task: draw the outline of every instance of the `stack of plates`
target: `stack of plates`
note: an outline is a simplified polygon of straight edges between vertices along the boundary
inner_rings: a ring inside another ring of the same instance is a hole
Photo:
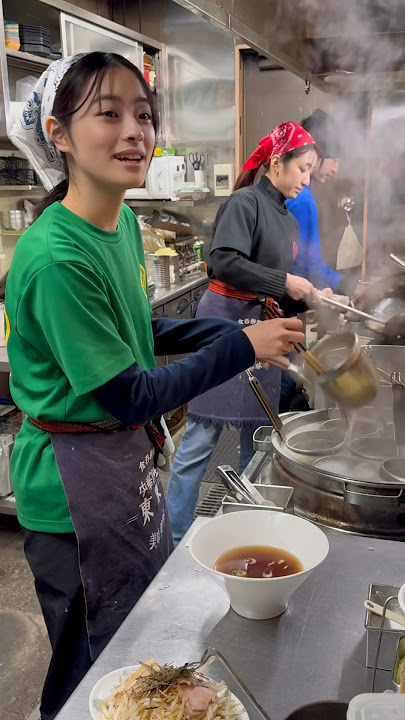
[[[47,57],[51,54],[51,35],[49,30],[40,26],[21,24],[19,26],[20,43],[21,42],[20,50],[26,52],[35,54],[40,56]]]

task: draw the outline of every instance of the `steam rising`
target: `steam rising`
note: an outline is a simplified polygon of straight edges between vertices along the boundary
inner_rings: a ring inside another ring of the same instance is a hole
[[[363,200],[368,103],[372,102],[370,184],[367,249],[367,277],[396,273],[396,269],[387,257],[394,247],[401,257],[405,257],[405,92],[399,90],[405,87],[405,2],[399,0],[299,0],[298,11],[306,20],[307,33],[305,64],[315,74],[330,74],[325,81],[340,92],[340,97],[329,97],[327,102],[340,130],[343,143],[341,177],[346,177],[350,183],[357,203],[357,233],[361,239],[361,215]]]

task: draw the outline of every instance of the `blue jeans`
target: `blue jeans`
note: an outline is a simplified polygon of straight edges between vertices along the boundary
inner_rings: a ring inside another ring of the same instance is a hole
[[[168,483],[166,499],[175,544],[177,544],[191,525],[200,490],[200,485],[222,430],[220,427],[216,427],[211,424],[206,427],[201,423],[189,421],[174,458],[172,470]],[[239,473],[242,473],[254,454],[252,439],[253,431],[247,428],[240,431],[240,454]]]

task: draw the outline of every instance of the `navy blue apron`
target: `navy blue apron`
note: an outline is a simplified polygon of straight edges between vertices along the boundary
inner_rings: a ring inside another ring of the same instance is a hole
[[[218,426],[230,424],[238,429],[245,428],[255,428],[261,425],[267,425],[269,421],[249,385],[245,371],[219,386],[193,399],[188,406],[188,415],[190,419],[199,422],[206,422]],[[244,327],[264,320],[264,315],[262,307],[258,300],[243,300],[219,294],[208,289],[202,297],[197,310],[196,317],[220,317],[230,319],[238,322]],[[261,367],[261,363],[257,363],[252,370],[262,385],[274,407],[278,409],[280,398],[281,370],[272,366],[267,371]]]
[[[154,460],[155,450],[143,427],[138,429],[112,432],[50,433],[56,461],[67,498],[74,528],[78,542],[80,571],[85,595],[87,627],[91,658],[95,660],[165,562],[174,547],[163,490]]]

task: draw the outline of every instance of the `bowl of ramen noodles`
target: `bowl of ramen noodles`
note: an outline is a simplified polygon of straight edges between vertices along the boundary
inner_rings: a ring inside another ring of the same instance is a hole
[[[189,547],[192,557],[203,569],[207,570],[229,595],[231,608],[241,616],[252,619],[268,619],[281,615],[286,609],[291,596],[328,555],[329,543],[323,531],[311,522],[289,514],[250,510],[246,510],[218,516],[208,521],[197,530],[191,539]]]

